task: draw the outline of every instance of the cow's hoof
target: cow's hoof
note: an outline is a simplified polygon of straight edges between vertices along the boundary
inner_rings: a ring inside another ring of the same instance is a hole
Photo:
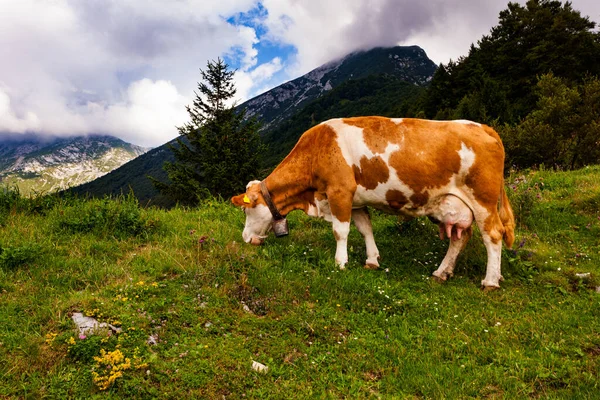
[[[453,277],[453,273],[444,272],[437,274],[435,272],[432,274],[432,278],[436,281],[440,283],[442,283],[446,281],[449,278]]]
[[[500,286],[488,286],[482,285],[482,290],[485,292],[490,292],[495,291],[500,289]]]
[[[379,265],[377,264],[370,263],[366,263],[364,266],[365,269],[375,270],[379,269]]]

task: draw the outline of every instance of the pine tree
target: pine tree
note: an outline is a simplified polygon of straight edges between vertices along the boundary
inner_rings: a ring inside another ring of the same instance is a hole
[[[228,106],[228,103],[237,92],[233,80],[234,71],[230,71],[226,63],[219,58],[215,61],[208,61],[206,70],[200,69],[202,80],[199,84],[192,106],[186,106],[191,121],[178,128],[180,135],[176,145],[168,145],[175,156],[175,163],[166,162],[164,168],[168,174],[170,183],[164,183],[152,178],[154,186],[162,193],[182,204],[195,205],[199,200],[208,196],[219,196],[228,197],[243,190],[247,181],[257,176],[260,168],[261,153],[265,150],[258,134],[259,123],[253,118],[246,118],[246,110],[238,110],[234,105]]]

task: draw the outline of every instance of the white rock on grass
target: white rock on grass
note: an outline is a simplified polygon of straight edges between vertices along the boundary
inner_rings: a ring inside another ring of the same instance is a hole
[[[267,373],[269,368],[265,365],[261,363],[254,361],[252,361],[252,369],[258,372],[263,373]]]
[[[79,335],[86,335],[98,330],[99,329],[109,329],[115,332],[120,332],[121,328],[116,327],[110,324],[104,323],[100,323],[94,318],[85,316],[81,313],[73,313],[72,318],[74,322],[77,326],[79,330]]]

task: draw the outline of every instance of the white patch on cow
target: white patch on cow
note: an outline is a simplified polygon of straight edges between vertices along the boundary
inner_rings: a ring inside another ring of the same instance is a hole
[[[244,242],[249,243],[254,238],[262,239],[266,238],[269,231],[272,227],[273,218],[268,206],[261,204],[259,204],[254,207],[249,207],[245,208],[246,217],[245,226],[242,234]]]
[[[309,205],[306,213],[308,216],[315,217],[320,217],[319,212],[317,207],[312,205]]]
[[[476,155],[474,151],[461,142],[461,148],[458,152],[461,161],[461,165],[459,173],[461,175],[466,175],[475,162]]]
[[[307,215],[313,217],[322,218],[328,222],[332,222],[332,216],[329,203],[327,200],[319,200],[315,199],[315,206],[311,205],[308,206]]]
[[[454,120],[452,121],[461,124],[470,125],[474,125],[480,127],[481,127],[481,124],[479,123],[468,120],[460,119],[462,120]]]
[[[403,123],[403,118],[391,118],[390,120],[396,124],[397,125],[401,125],[399,124]]]
[[[259,180],[254,180],[250,181],[246,186],[246,189],[249,189],[252,185],[256,184],[260,184],[262,182]]]
[[[349,166],[355,165],[359,166],[359,161],[362,156],[366,155],[370,152],[363,139],[363,129],[355,126],[345,124],[342,119],[333,119],[325,123],[337,133],[337,142],[340,149],[345,160]]]
[[[414,194],[413,190],[400,180],[394,168],[389,166],[389,161],[392,154],[400,150],[404,145],[404,137],[400,144],[388,144],[383,153],[373,153],[365,142],[363,129],[355,126],[345,124],[340,118],[335,120],[327,121],[327,124],[337,133],[337,142],[348,165],[360,167],[360,160],[364,156],[370,159],[379,156],[388,166],[390,174],[388,181],[383,183],[379,183],[377,187],[371,190],[367,190],[364,186],[358,185],[353,200],[353,208],[358,208],[368,205],[383,209],[390,212],[397,212],[389,209],[386,197],[387,192],[391,189],[399,190],[408,198]]]
[[[441,123],[456,123],[466,125],[474,125],[479,127],[483,126],[481,124],[473,121],[462,119],[458,119],[460,120],[429,120],[426,122]]]

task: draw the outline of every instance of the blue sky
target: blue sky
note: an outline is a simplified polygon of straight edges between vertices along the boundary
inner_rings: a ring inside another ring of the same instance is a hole
[[[236,70],[235,79],[239,103],[350,52],[377,46],[420,45],[436,64],[467,54],[470,45],[497,24],[499,12],[507,7],[507,0],[137,0],[0,0],[0,138],[30,132],[46,135],[110,134],[139,145],[158,146],[176,137],[178,127],[189,120],[184,107],[191,103],[200,75],[198,69],[205,68],[207,61],[222,57]],[[572,6],[595,21],[600,21],[600,0],[573,0]]]

